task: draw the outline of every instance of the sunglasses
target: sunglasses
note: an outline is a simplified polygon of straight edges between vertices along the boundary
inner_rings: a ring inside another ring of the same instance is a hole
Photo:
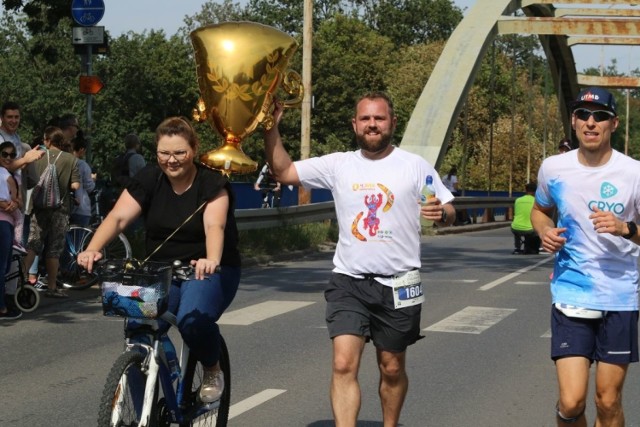
[[[616,115],[610,111],[602,110],[597,110],[593,111],[585,108],[579,108],[574,110],[573,114],[580,120],[584,121],[588,121],[590,116],[592,116],[596,122],[600,122],[611,119]]]
[[[15,159],[17,156],[16,152],[12,152],[2,151],[0,154],[2,158],[6,158]]]

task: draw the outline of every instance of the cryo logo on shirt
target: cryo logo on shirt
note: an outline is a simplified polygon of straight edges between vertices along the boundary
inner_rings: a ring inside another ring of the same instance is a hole
[[[595,206],[602,211],[610,211],[618,215],[621,215],[625,209],[623,204],[618,202],[609,201],[605,200],[615,196],[618,192],[617,188],[613,185],[605,181],[601,184],[600,191],[600,197],[604,200],[596,201],[598,200],[593,200],[588,203],[589,210],[592,211]]]

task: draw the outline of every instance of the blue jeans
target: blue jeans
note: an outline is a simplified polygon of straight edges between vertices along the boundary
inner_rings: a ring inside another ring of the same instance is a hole
[[[14,236],[14,228],[12,224],[7,221],[0,221],[0,296],[0,309],[6,309],[5,300],[5,277],[9,270],[11,265],[12,247]]]
[[[204,366],[210,367],[218,363],[220,351],[220,333],[217,321],[235,297],[239,284],[241,272],[239,267],[222,266],[222,273],[214,274],[204,280],[190,280],[180,283],[175,281],[170,288],[168,310],[176,315],[178,327],[183,340],[189,347],[191,351]],[[166,322],[160,320],[161,328],[167,328]]]

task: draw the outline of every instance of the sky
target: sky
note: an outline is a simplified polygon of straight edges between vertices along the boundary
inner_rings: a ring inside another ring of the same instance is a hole
[[[193,15],[200,11],[203,0],[104,0],[105,6],[105,12],[103,18],[97,25],[104,26],[114,37],[132,30],[137,33],[151,29],[163,29],[167,35],[174,35],[180,27],[184,25],[184,17]],[[575,46],[573,50],[576,68],[580,72],[589,67],[599,68],[603,63],[605,67],[611,64],[611,59],[616,57],[618,71],[624,73],[639,67],[638,62],[640,58],[640,47],[619,46],[615,47],[585,46]],[[454,0],[455,4],[463,10],[472,8],[477,0]],[[246,0],[236,0],[243,5]]]

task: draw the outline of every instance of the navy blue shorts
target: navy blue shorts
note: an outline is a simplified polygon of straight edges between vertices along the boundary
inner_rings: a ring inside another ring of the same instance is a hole
[[[326,320],[329,333],[331,338],[341,335],[354,335],[372,339],[375,346],[382,350],[394,352],[403,352],[409,346],[421,338],[420,331],[421,304],[399,309],[394,308],[393,296],[391,287],[383,285],[374,279],[358,279],[342,274],[333,273],[325,293],[325,298],[327,302],[326,313]]]
[[[612,364],[625,365],[634,362],[638,362],[638,311],[606,311],[601,319],[587,319],[568,317],[552,305],[551,316],[551,359],[556,360],[563,357],[574,356],[581,356],[587,358],[591,361],[600,361]]]

